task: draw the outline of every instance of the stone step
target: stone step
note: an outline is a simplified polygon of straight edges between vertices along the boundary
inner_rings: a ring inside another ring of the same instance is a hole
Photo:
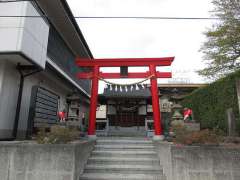
[[[119,144],[117,145],[122,144],[120,145],[127,144],[132,144],[132,145],[136,144],[143,145],[147,145],[147,144],[151,145],[154,143],[150,140],[138,139],[101,139],[97,140],[97,145],[100,145],[105,144],[103,145],[110,144]]]
[[[154,148],[154,146],[150,144],[142,144],[144,145],[140,144],[98,144],[94,147],[97,149],[109,149],[113,150],[118,149],[149,149],[153,150]]]
[[[132,136],[126,137],[116,137],[106,136],[100,139],[126,139],[137,140],[141,139],[142,140],[147,138],[145,137],[130,137]],[[150,137],[149,139],[151,139]]]
[[[146,165],[109,165],[103,165],[87,164],[85,168],[84,173],[113,173],[130,174],[159,174],[163,175],[163,171],[161,167],[160,166]]]
[[[130,174],[112,173],[111,174],[105,173],[84,173],[80,178],[80,180],[166,180],[166,179],[163,175],[159,174],[155,175],[147,174]]]
[[[88,164],[104,164],[108,165],[112,164],[129,165],[140,165],[138,164],[145,165],[160,165],[160,160],[159,160],[155,158],[151,158],[135,157],[136,158],[131,157],[125,158],[127,157],[107,157],[109,158],[103,157],[90,157],[88,160]]]
[[[144,157],[156,158],[157,156],[156,152],[151,150],[127,150],[121,149],[123,150],[110,151],[112,150],[96,150],[92,151],[92,157],[139,157],[146,158]]]
[[[102,137],[97,140],[94,151],[93,150],[90,158],[89,158],[84,170],[84,174],[80,178],[80,180],[167,180],[163,174],[163,170],[160,164],[160,161],[154,149],[153,141],[147,138],[125,137]]]
[[[109,137],[110,136],[121,137],[129,137],[127,136],[136,137],[145,137],[146,136],[146,132],[110,132],[112,131],[108,132]]]

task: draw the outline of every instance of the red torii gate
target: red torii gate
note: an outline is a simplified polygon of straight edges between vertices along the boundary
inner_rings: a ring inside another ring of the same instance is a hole
[[[89,124],[88,135],[90,137],[96,137],[95,133],[96,123],[96,114],[98,90],[98,82],[99,78],[108,79],[131,78],[146,78],[151,76],[151,89],[152,99],[153,115],[155,135],[154,138],[155,140],[159,139],[159,140],[163,139],[163,133],[161,125],[161,116],[160,111],[158,91],[157,82],[157,78],[172,78],[172,72],[160,72],[156,71],[156,66],[170,66],[175,58],[173,57],[165,57],[163,58],[129,58],[107,59],[92,59],[76,58],[76,64],[80,67],[91,67],[93,71],[85,73],[78,73],[77,76],[80,79],[92,79],[91,99],[90,106]],[[148,66],[150,71],[138,73],[129,73],[123,76],[119,73],[103,73],[99,71],[100,67],[120,67],[124,66]]]

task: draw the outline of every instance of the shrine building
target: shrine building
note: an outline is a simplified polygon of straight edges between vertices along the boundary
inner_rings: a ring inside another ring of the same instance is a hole
[[[99,106],[98,104],[96,119],[97,127],[96,127],[98,135],[123,136],[152,136],[153,126],[153,113],[152,106],[151,93],[149,87],[151,85],[143,85],[125,86],[121,87],[116,85],[107,85],[105,88],[103,93],[99,95]],[[182,100],[184,97],[196,89],[200,87],[204,86],[204,84],[158,84],[159,95],[160,103],[161,117],[161,121],[163,128],[172,120],[173,112],[173,107],[175,103],[173,98]]]

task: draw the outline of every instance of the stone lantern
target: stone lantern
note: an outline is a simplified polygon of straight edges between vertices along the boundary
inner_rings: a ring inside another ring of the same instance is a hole
[[[172,110],[173,114],[172,112],[172,121],[181,121],[178,123],[183,122],[183,114],[181,112],[183,108],[180,104],[179,102],[185,97],[181,95],[180,95],[178,90],[176,88],[172,90],[173,95],[170,98],[173,103]]]

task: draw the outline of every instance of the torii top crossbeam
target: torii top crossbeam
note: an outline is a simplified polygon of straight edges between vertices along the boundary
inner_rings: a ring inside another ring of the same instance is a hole
[[[76,62],[78,66],[85,67],[96,66],[96,65],[100,67],[110,67],[129,66],[149,66],[151,63],[151,65],[160,66],[170,66],[174,59],[174,57],[166,57],[162,58],[123,58],[105,59],[89,59],[77,58]]]
[[[156,69],[157,66],[170,66],[175,58],[173,57],[166,57],[162,58],[125,58],[103,59],[92,59],[76,58],[76,64],[80,67],[92,67],[92,72],[78,73],[77,77],[81,79],[92,79],[91,100],[90,105],[89,124],[88,135],[91,137],[95,137],[96,109],[97,105],[98,87],[98,82],[99,78],[107,78],[111,79],[124,78],[145,78],[150,76],[152,100],[153,114],[154,125],[155,133],[155,139],[162,139],[163,135],[160,112],[159,101],[157,82],[157,78],[171,78],[172,75],[171,72],[157,72]],[[146,72],[132,73],[128,73],[123,75],[120,73],[103,73],[99,71],[100,67],[121,67],[124,66],[148,66],[150,71]]]

